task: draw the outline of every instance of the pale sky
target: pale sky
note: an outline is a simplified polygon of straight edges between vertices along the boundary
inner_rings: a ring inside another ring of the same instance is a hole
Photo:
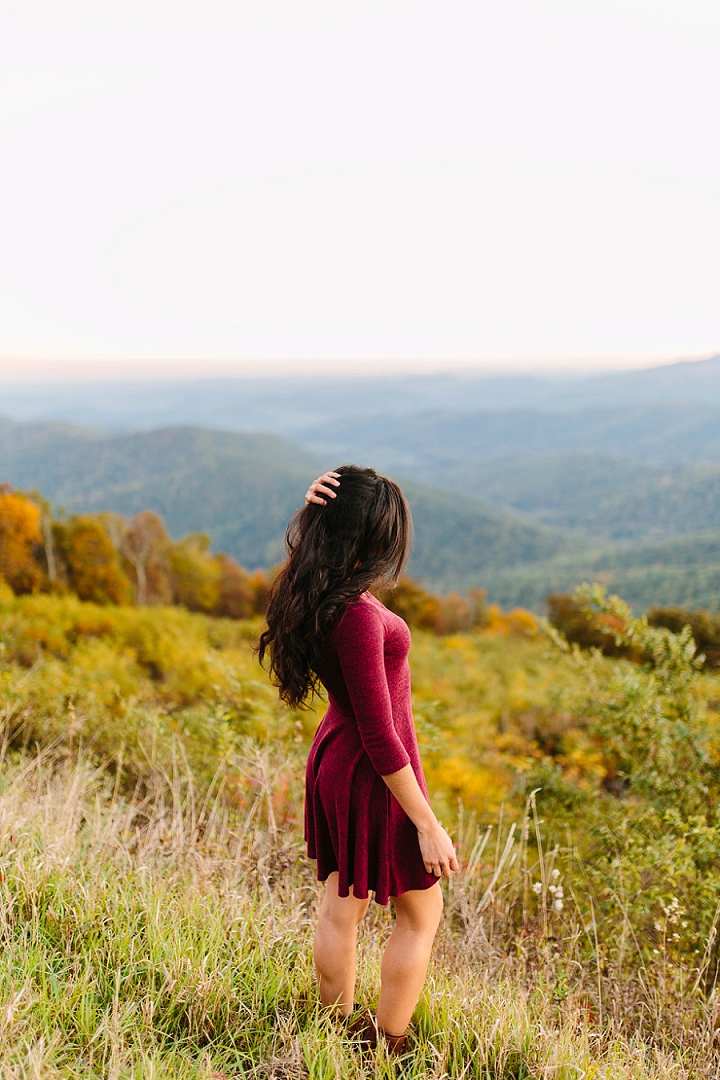
[[[410,360],[629,364],[708,354],[720,348],[720,3],[716,0],[182,0],[2,0],[2,357],[13,368],[32,358],[62,367],[67,360],[236,360],[260,374],[270,359],[367,361],[391,367]]]

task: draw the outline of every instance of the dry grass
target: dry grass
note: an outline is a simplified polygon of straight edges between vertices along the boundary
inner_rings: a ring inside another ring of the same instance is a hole
[[[143,796],[122,796],[118,776],[80,759],[16,756],[3,762],[0,777],[0,1075],[6,1080],[68,1078],[202,1078],[219,1069],[234,1077],[269,1078],[395,1076],[383,1058],[365,1064],[318,1007],[311,964],[311,943],[319,892],[295,827],[279,828],[300,797],[301,760],[248,740],[233,753],[233,786],[224,777],[209,793],[199,794],[180,756],[172,773],[156,771]],[[425,993],[417,1010],[415,1052],[401,1074],[410,1077],[482,1077],[488,1080],[618,1080],[708,1078],[718,1074],[718,992],[707,984],[710,954],[688,958],[687,967],[662,956],[649,968],[629,917],[621,950],[610,947],[591,895],[578,896],[584,877],[571,846],[543,850],[543,827],[530,799],[525,817],[478,834],[471,821],[458,824],[466,866],[447,893],[446,913]],[[373,905],[360,941],[360,995],[369,1004],[377,997],[380,953],[391,924],[390,913]],[[556,910],[557,883],[565,883],[562,910]]]

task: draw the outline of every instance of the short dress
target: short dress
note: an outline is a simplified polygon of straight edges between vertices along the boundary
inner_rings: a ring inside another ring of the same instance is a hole
[[[317,879],[323,881],[333,872],[339,872],[338,896],[347,896],[351,885],[355,896],[363,899],[374,891],[376,903],[383,904],[407,891],[427,889],[437,883],[437,877],[424,869],[416,828],[381,778],[411,764],[423,794],[428,797],[412,715],[409,663],[410,633],[407,624],[366,591],[347,605],[325,643],[318,674],[328,693],[329,707],[318,728],[308,758],[306,776],[305,829],[308,857],[317,860]]]

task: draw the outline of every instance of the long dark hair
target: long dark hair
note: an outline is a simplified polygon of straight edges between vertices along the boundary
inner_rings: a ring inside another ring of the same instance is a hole
[[[411,543],[412,525],[409,507],[398,485],[369,468],[347,465],[337,468],[340,482],[335,499],[327,498],[326,505],[308,503],[291,518],[286,535],[288,557],[274,583],[267,611],[267,627],[261,635],[257,651],[261,662],[269,651],[271,673],[283,701],[296,708],[318,687],[318,665],[323,644],[344,607],[362,592],[381,583],[396,584],[407,562]]]

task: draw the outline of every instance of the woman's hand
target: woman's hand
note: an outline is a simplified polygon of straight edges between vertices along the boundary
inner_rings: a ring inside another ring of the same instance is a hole
[[[437,820],[427,832],[418,830],[418,836],[421,853],[426,871],[434,874],[438,877],[443,876],[450,879],[453,873],[459,869],[454,846],[451,838]]]
[[[394,773],[383,775],[383,779],[391,792],[417,829],[421,855],[426,871],[449,879],[458,868],[454,846],[450,837],[437,820],[417,781],[411,763]]]
[[[322,497],[324,495],[332,498],[336,498],[336,494],[330,485],[339,486],[340,482],[340,473],[330,471],[324,474],[311,484],[306,494],[305,499],[306,503],[315,503],[323,506],[327,504],[327,499]]]

